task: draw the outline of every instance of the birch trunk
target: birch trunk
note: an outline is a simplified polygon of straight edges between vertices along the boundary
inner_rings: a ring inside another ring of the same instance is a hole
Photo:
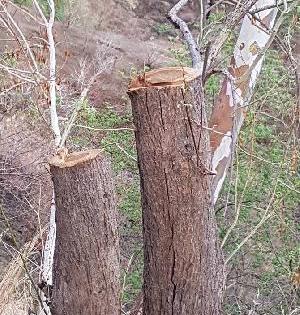
[[[212,171],[218,174],[214,177],[213,186],[213,199],[215,204],[226,176],[227,170],[230,165],[239,132],[244,120],[246,113],[259,73],[260,73],[265,52],[272,39],[273,35],[272,31],[278,11],[277,7],[270,9],[261,11],[253,16],[248,14],[244,17],[239,36],[237,41],[232,59],[228,70],[233,78],[226,77],[223,82],[221,90],[214,108],[210,122],[210,127],[216,131],[211,133],[212,163]],[[252,9],[255,10],[268,6],[277,4],[274,0],[259,0]]]

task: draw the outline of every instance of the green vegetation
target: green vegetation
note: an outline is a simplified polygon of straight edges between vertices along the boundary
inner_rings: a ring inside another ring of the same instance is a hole
[[[239,221],[225,247],[225,252],[231,253],[236,247],[254,228],[259,222],[267,209],[270,217],[251,239],[232,259],[233,271],[243,273],[245,263],[249,272],[240,278],[240,287],[247,286],[247,280],[256,290],[252,291],[253,297],[259,290],[261,301],[261,308],[264,312],[268,311],[268,301],[276,299],[282,301],[273,307],[274,313],[287,312],[289,305],[284,304],[284,295],[289,300],[295,300],[296,296],[290,281],[291,272],[300,264],[300,249],[297,238],[299,231],[299,223],[295,219],[295,212],[299,205],[300,184],[299,167],[299,160],[296,162],[292,159],[298,149],[294,137],[295,127],[292,123],[295,111],[295,96],[293,95],[295,78],[282,59],[279,52],[271,49],[267,54],[259,82],[243,128],[241,133],[237,151],[237,158],[233,167],[233,180],[231,186],[228,178],[217,208],[221,206],[229,195],[229,202],[234,203],[235,193],[240,207]],[[218,212],[222,235],[233,220],[235,208],[229,206],[224,218],[224,213]],[[227,306],[227,314],[241,314],[240,306],[244,304],[240,301],[237,305]],[[238,181],[236,190],[234,183],[236,177]],[[232,303],[229,293],[228,303]],[[251,288],[246,290],[251,294]]]
[[[171,23],[158,23],[154,26],[154,30],[158,35],[163,36],[173,37],[176,36],[176,31]]]
[[[273,309],[271,314],[288,314],[288,306],[285,302],[285,298],[297,304],[297,297],[290,282],[291,274],[300,263],[300,249],[297,236],[300,230],[300,223],[295,214],[299,209],[300,176],[299,157],[295,127],[292,123],[295,116],[295,79],[291,70],[283,60],[281,53],[272,48],[266,55],[264,66],[248,111],[245,123],[240,135],[235,161],[232,168],[232,177],[228,177],[216,208],[219,224],[219,235],[222,240],[235,217],[235,198],[240,212],[238,222],[224,246],[225,255],[228,257],[247,236],[252,232],[267,212],[267,219],[230,261],[230,271],[228,277],[228,286],[234,285],[235,291],[228,290],[224,307],[227,315],[248,314],[251,307],[248,303],[257,297],[260,314],[268,314],[271,302]],[[116,175],[120,214],[122,223],[120,229],[123,245],[126,250],[126,262],[123,266],[124,289],[123,296],[123,304],[130,305],[140,291],[142,285],[141,222],[141,213],[139,183],[134,136],[133,131],[118,131],[101,132],[98,143],[111,157]],[[82,123],[90,127],[106,129],[132,126],[131,112],[118,114],[106,104],[105,109],[97,111],[86,105],[81,114]],[[210,107],[219,91],[222,75],[212,75],[205,84],[207,102]],[[170,53],[175,60],[175,65],[190,66],[191,61],[186,47],[183,45],[179,48],[170,49]],[[224,61],[220,67],[225,67],[232,52],[235,38],[231,35],[223,51]],[[125,78],[131,78],[140,72],[132,66],[129,71],[120,73]],[[156,30],[158,34],[168,34],[168,25],[159,24]],[[248,295],[236,300],[236,292],[246,291]],[[228,198],[229,203],[228,207],[224,207]]]
[[[240,212],[238,223],[224,247],[225,252],[228,256],[246,236],[252,231],[262,218],[267,208],[270,217],[231,260],[232,269],[231,273],[241,273],[241,282],[234,285],[238,289],[247,286],[247,282],[251,282],[253,289],[246,288],[254,297],[259,289],[261,299],[261,308],[266,312],[269,300],[276,299],[283,300],[279,289],[269,290],[279,283],[285,295],[291,295],[290,276],[290,264],[295,268],[300,262],[300,250],[296,236],[300,228],[294,217],[295,210],[299,205],[299,197],[300,185],[299,166],[295,167],[292,157],[296,144],[291,136],[293,129],[290,123],[294,108],[295,100],[293,93],[294,83],[293,76],[282,60],[280,54],[274,50],[270,50],[267,55],[259,82],[241,134],[237,150],[237,157],[233,167],[232,184],[228,179],[216,209],[223,208],[218,213],[220,238],[224,236],[233,219],[235,210],[233,205],[236,193]],[[111,156],[117,180],[120,213],[122,224],[120,230],[128,262],[134,257],[132,265],[123,267],[124,284],[123,301],[125,305],[130,305],[141,289],[142,270],[141,239],[141,213],[139,183],[134,136],[133,131],[116,130],[101,133],[98,144]],[[86,104],[81,114],[82,123],[90,127],[105,129],[109,128],[132,127],[132,118],[130,112],[118,114],[107,103],[104,110],[97,111]],[[241,301],[237,305],[229,291],[225,307],[227,314],[234,315],[246,310],[247,300]],[[206,92],[210,103],[219,90],[220,76],[211,76],[206,84]],[[225,214],[223,206],[228,195],[230,205]],[[278,311],[288,307],[278,303]],[[228,286],[232,281],[233,274],[229,274]],[[179,54],[178,60],[185,61],[184,56]],[[234,183],[237,178],[238,184],[236,188]],[[245,273],[245,268],[250,271]]]

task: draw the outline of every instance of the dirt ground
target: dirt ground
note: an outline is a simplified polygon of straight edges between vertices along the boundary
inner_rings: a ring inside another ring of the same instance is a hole
[[[63,26],[57,27],[57,40],[65,43],[57,50],[62,59],[65,50],[70,51],[71,58],[65,64],[62,74],[66,71],[69,76],[76,69],[81,58],[88,56],[93,60],[98,49],[102,50],[109,46],[109,54],[115,57],[115,62],[111,72],[102,75],[90,94],[93,105],[98,107],[105,102],[110,102],[114,107],[124,106],[124,99],[131,74],[144,69],[145,65],[155,68],[170,65],[174,60],[168,51],[172,47],[178,47],[181,43],[179,39],[171,43],[166,37],[160,36],[155,31],[155,27],[163,23],[170,23],[166,15],[176,0],[163,1],[125,0],[84,0],[77,4],[72,11],[70,20],[74,21],[71,27],[63,30]],[[180,13],[187,20],[197,18],[197,0]]]

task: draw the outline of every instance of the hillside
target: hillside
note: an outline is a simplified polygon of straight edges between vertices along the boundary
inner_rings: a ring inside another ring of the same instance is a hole
[[[295,33],[299,28],[299,18],[293,10],[285,19],[274,42],[266,54],[264,65],[235,151],[236,156],[215,209],[220,239],[226,241],[223,248],[225,257],[230,259],[224,304],[225,314],[299,314],[299,283],[293,282],[300,263],[299,231],[300,217],[299,112],[297,93],[299,82],[287,48],[289,44],[299,69],[299,37]],[[73,0],[65,4],[57,0],[57,17],[54,28],[58,64],[57,81],[59,122],[65,127],[89,79],[96,70],[101,70],[81,107],[67,144],[70,151],[100,148],[111,158],[117,192],[121,249],[122,289],[122,305],[125,313],[141,299],[143,264],[143,246],[141,196],[134,128],[130,101],[127,92],[131,79],[152,69],[170,66],[191,66],[191,61],[179,32],[166,17],[168,10],[178,1],[106,0]],[[17,315],[34,314],[38,302],[32,282],[37,283],[42,250],[46,238],[52,195],[52,184],[48,161],[54,153],[54,141],[48,121],[50,117],[48,87],[7,91],[10,81],[2,71],[0,78],[0,315]],[[40,54],[42,74],[47,75],[48,52],[44,44],[46,36],[45,30],[22,11],[10,6],[10,12],[33,48],[36,55]],[[216,71],[205,82],[206,106],[209,112],[216,100],[224,74]],[[3,35],[4,44],[0,48],[1,60],[8,60],[11,65],[26,68],[26,60],[13,53],[17,47]],[[193,1],[180,13],[196,35],[199,30],[199,1]],[[219,57],[218,69],[227,67],[239,30],[237,26],[230,34]],[[207,37],[211,41],[210,26],[222,28],[222,21],[228,10],[226,6],[211,13],[208,20]],[[27,3],[23,8],[32,15],[37,14]],[[235,228],[227,239],[226,233],[233,223]],[[0,24],[0,30],[5,34],[5,27]],[[28,269],[24,273],[24,259]]]

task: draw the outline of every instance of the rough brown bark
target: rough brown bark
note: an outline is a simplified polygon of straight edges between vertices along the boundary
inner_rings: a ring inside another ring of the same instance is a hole
[[[52,299],[52,315],[115,315],[120,314],[119,253],[119,240],[116,217],[116,201],[110,164],[99,149],[52,158],[50,165],[54,186],[57,210],[56,219],[57,227],[56,246],[54,258],[54,279]]]
[[[141,181],[144,245],[144,298],[143,315],[220,315],[223,287],[223,270],[222,257],[217,239],[217,228],[211,200],[210,146],[207,129],[201,127],[207,125],[201,90],[201,83],[191,69],[165,68],[148,73],[132,83],[129,93],[131,99],[136,130],[136,139]]]

